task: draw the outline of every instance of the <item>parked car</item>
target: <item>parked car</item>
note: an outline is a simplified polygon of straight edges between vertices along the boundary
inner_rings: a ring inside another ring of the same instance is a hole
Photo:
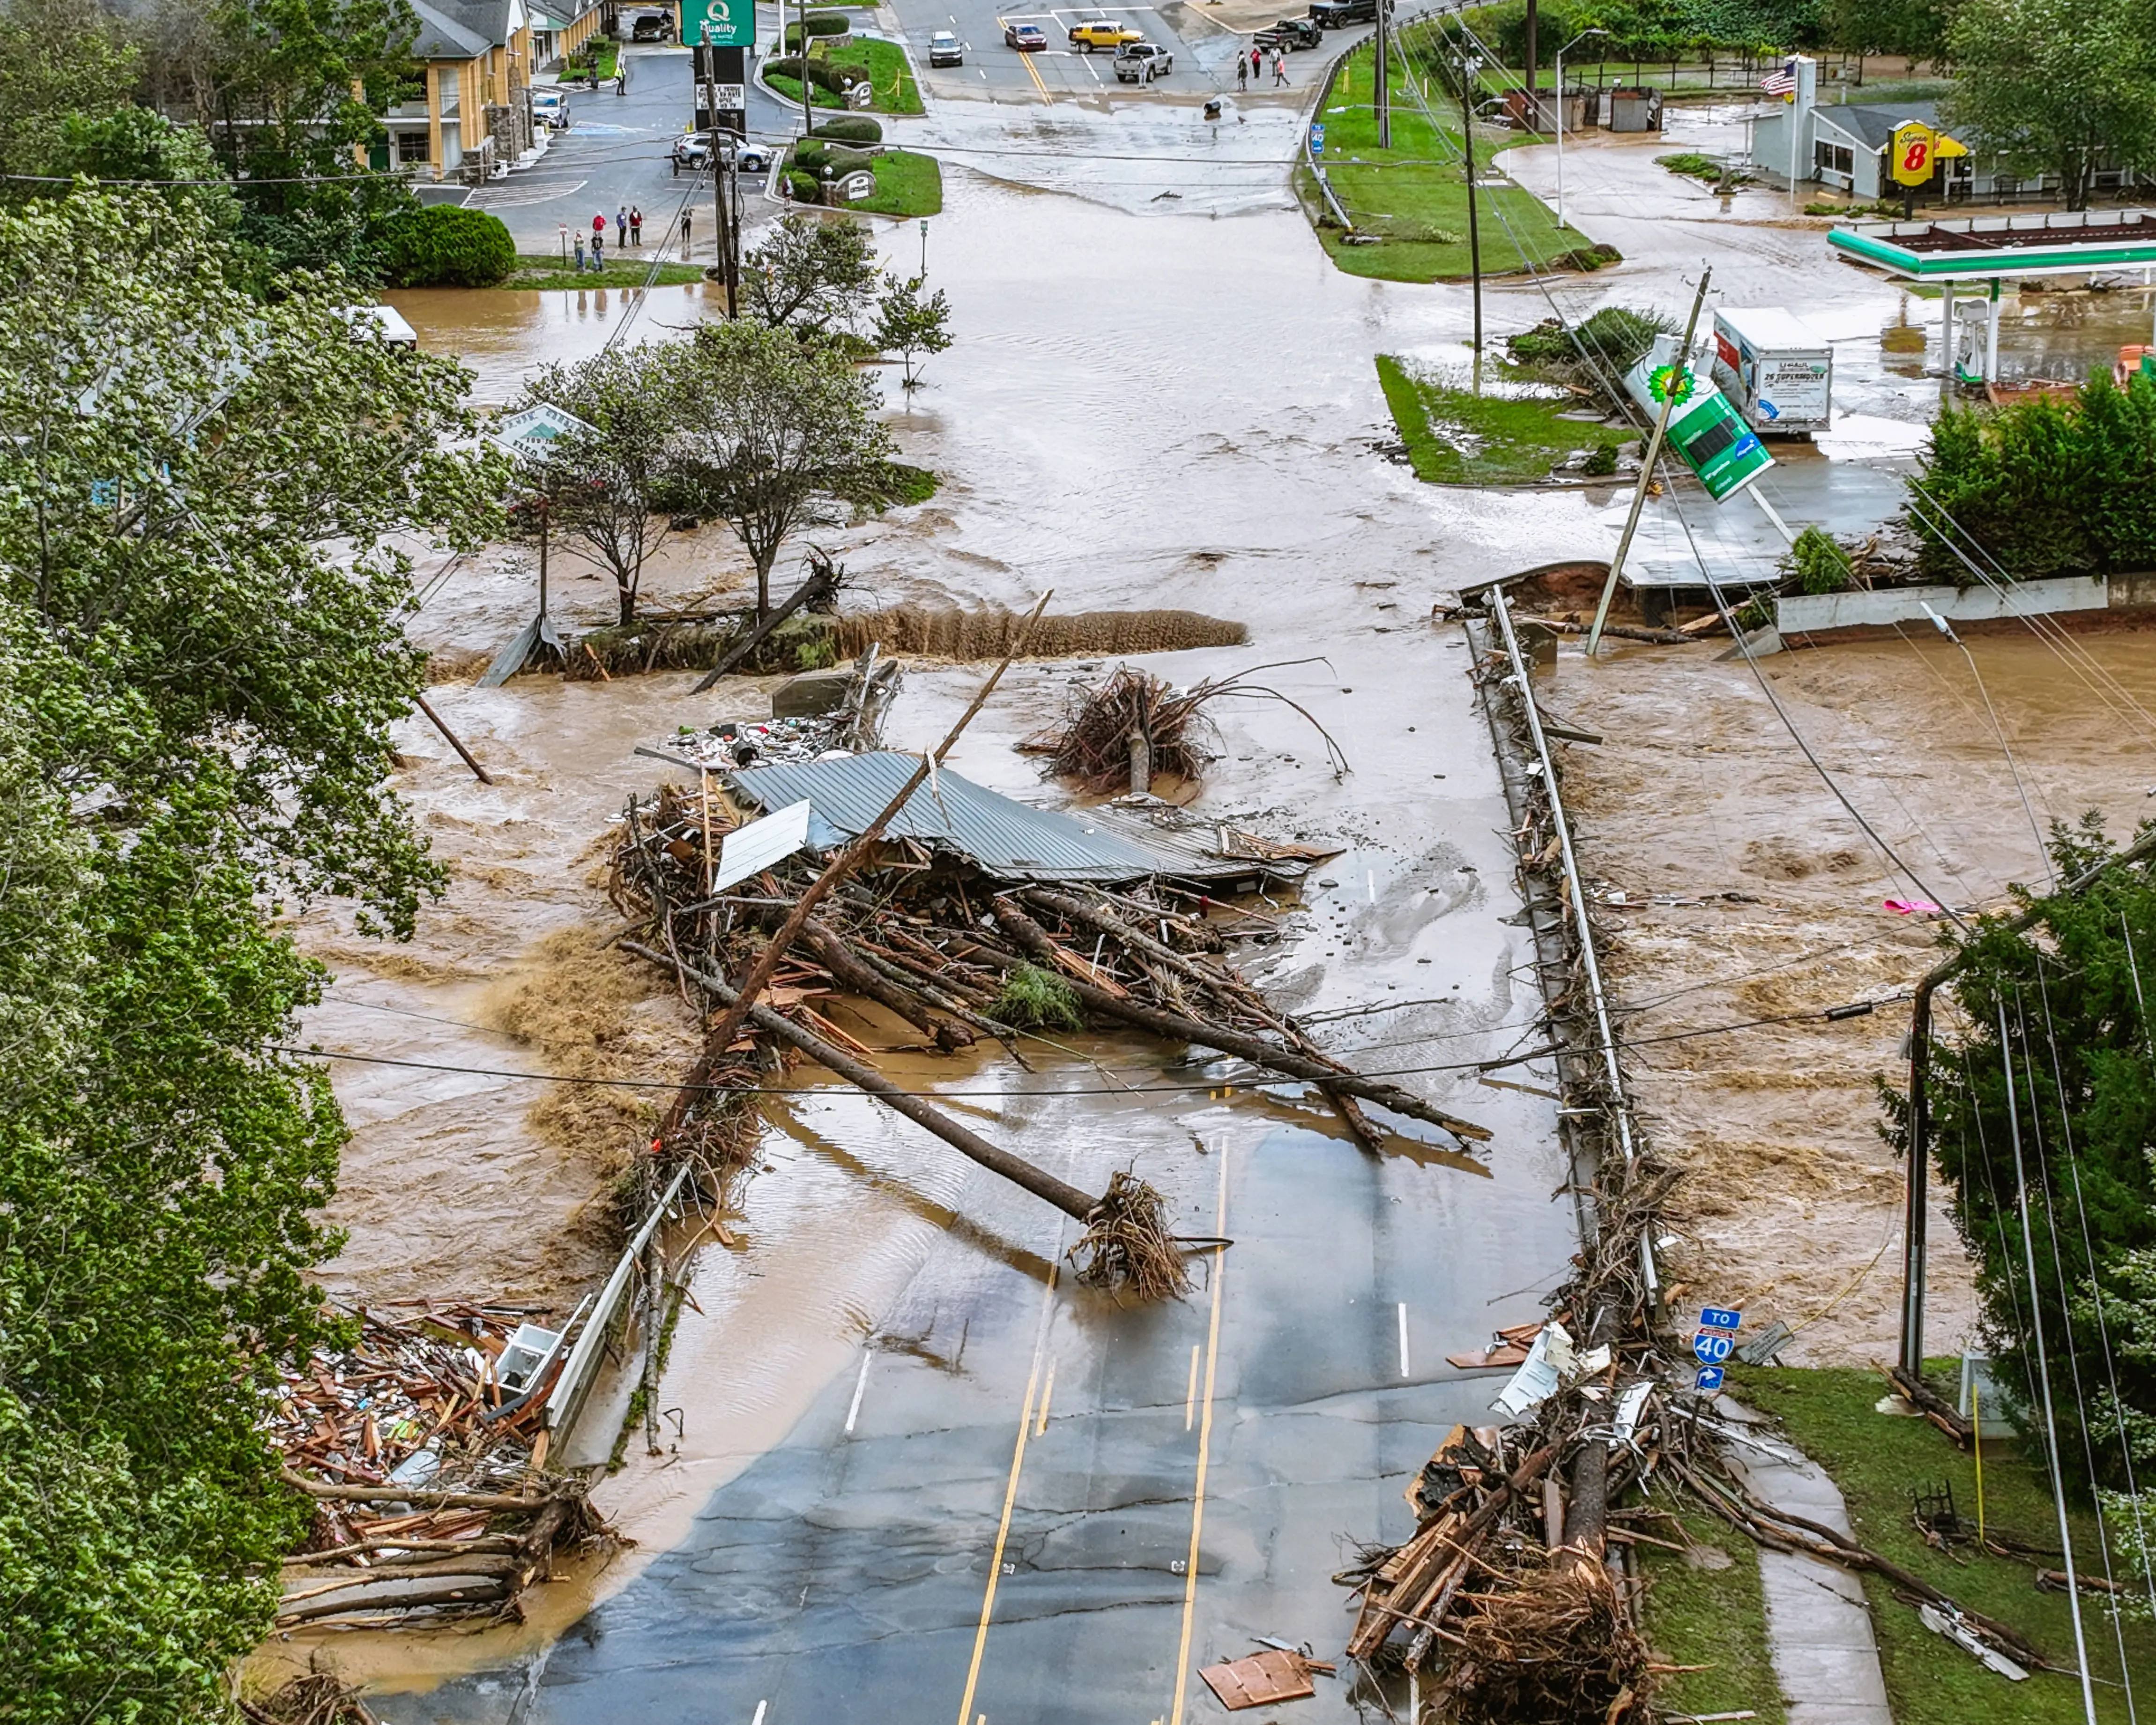
[[[531,93],[531,104],[534,120],[554,131],[567,130],[571,123],[571,105],[567,95],[557,90],[534,90]]]
[[[1008,47],[1022,51],[1045,50],[1047,44],[1046,32],[1039,25],[1033,23],[1013,23],[1005,26],[1004,37]]]
[[[1143,40],[1143,32],[1128,24],[1106,19],[1084,20],[1070,28],[1068,39],[1072,45],[1089,53],[1101,48],[1118,49],[1126,44]]]
[[[928,51],[929,63],[932,68],[962,66],[964,63],[965,45],[950,31],[940,31],[932,34]]]
[[[1260,49],[1269,50],[1277,48],[1291,50],[1315,49],[1322,44],[1322,27],[1308,18],[1279,20],[1272,26],[1255,33],[1253,42]]]
[[[675,140],[670,152],[676,176],[685,168],[693,172],[701,172],[710,164],[711,134],[707,130],[687,133]],[[761,173],[769,170],[773,152],[763,145],[743,142],[736,146],[736,167],[740,172]]]
[[[631,29],[631,40],[637,42],[652,42],[664,40],[669,33],[671,19],[663,13],[645,13],[634,18]]]
[[[1142,42],[1123,44],[1116,54],[1113,69],[1119,82],[1130,83],[1148,82],[1173,72],[1174,58],[1170,51],[1150,42]]]

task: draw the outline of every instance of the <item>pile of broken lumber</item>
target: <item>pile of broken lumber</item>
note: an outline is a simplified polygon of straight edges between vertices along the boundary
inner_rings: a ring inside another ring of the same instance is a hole
[[[1360,1076],[1323,1050],[1241,975],[1228,954],[1231,942],[1274,934],[1271,918],[1163,883],[1116,891],[1096,884],[1005,885],[941,855],[932,858],[894,841],[862,878],[842,883],[809,919],[773,978],[773,999],[822,1040],[863,1061],[875,1053],[807,1003],[817,994],[837,993],[875,1003],[914,1027],[927,1045],[947,1052],[993,1037],[1020,1058],[1021,1039],[1050,1040],[1056,1028],[1126,1026],[1233,1057],[1260,1072],[1310,1084],[1367,1146],[1380,1147],[1383,1136],[1360,1105],[1369,1101],[1471,1142],[1490,1134],[1396,1084]],[[726,894],[705,891],[721,840],[739,818],[717,790],[682,794],[666,788],[626,810],[609,880],[613,902],[650,945],[711,973],[739,974],[797,903],[821,864],[799,856]]]
[[[415,1612],[428,1619],[511,1611],[517,1592],[545,1568],[557,1543],[589,1532],[580,1488],[541,1476],[547,1435],[540,1423],[545,1395],[560,1364],[558,1349],[527,1378],[505,1384],[501,1364],[519,1327],[536,1308],[444,1301],[424,1303],[408,1317],[362,1312],[350,1348],[316,1350],[302,1365],[285,1368],[264,1419],[264,1433],[283,1455],[286,1481],[316,1502],[306,1551],[288,1558],[278,1622],[393,1622]]]

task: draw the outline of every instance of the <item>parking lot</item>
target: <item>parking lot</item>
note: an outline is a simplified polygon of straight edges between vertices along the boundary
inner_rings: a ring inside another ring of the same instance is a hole
[[[1234,54],[1247,40],[1174,0],[1163,6],[1065,7],[1049,9],[1000,9],[990,0],[896,0],[896,8],[924,87],[932,95],[1019,103],[1112,96],[1156,100],[1194,99],[1235,88]],[[1126,23],[1173,55],[1173,69],[1152,85],[1118,83],[1110,49],[1084,52],[1069,44],[1071,26],[1093,18]],[[927,64],[929,39],[939,30],[951,30],[967,47],[964,65],[932,69]],[[1005,28],[1021,23],[1038,24],[1049,40],[1045,49],[1021,51],[1006,45]]]

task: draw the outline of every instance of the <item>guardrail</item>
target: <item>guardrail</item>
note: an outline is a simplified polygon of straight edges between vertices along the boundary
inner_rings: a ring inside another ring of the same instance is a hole
[[[580,1413],[617,1307],[645,1246],[670,1209],[690,1171],[685,1164],[676,1174],[618,1261],[572,1349],[544,1409],[544,1424],[558,1440]]]

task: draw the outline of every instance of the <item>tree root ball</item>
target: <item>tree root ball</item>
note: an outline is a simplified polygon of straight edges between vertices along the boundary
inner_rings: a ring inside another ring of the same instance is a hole
[[[1164,1199],[1156,1189],[1126,1170],[1113,1174],[1106,1194],[1087,1217],[1087,1231],[1070,1253],[1081,1283],[1147,1301],[1181,1297],[1193,1287],[1182,1248],[1169,1230]]]

